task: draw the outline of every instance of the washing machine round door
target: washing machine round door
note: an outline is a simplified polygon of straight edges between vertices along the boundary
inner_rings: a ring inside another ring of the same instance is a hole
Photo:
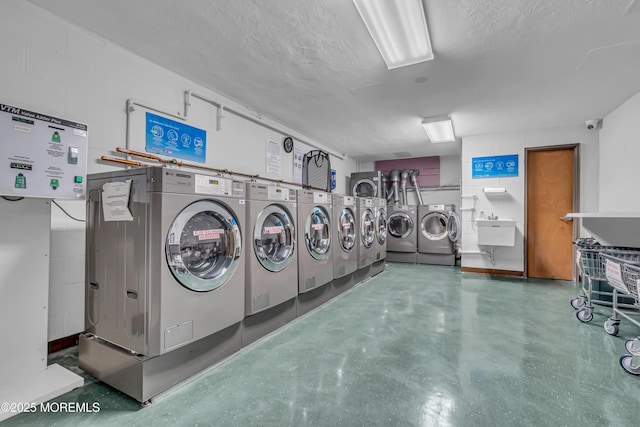
[[[376,232],[375,227],[375,221],[373,213],[370,209],[365,209],[361,216],[361,234],[362,242],[365,248],[370,248],[373,244],[375,237]]]
[[[377,210],[376,221],[376,234],[378,242],[382,245],[385,243],[387,236],[387,220],[386,211],[384,208],[380,208]]]
[[[353,185],[352,190],[352,195],[354,196],[371,198],[378,197],[378,187],[376,183],[372,179],[368,179],[364,178],[359,180]]]
[[[281,271],[287,267],[291,261],[294,253],[295,239],[295,230],[294,223],[290,214],[284,207],[277,205],[270,205],[261,211],[256,220],[253,236],[254,253],[262,266],[269,271],[276,272]]]
[[[406,238],[413,232],[414,228],[414,222],[408,214],[404,212],[395,212],[389,216],[388,221],[388,230],[389,234],[393,237],[402,239]]]
[[[169,268],[174,277],[181,285],[190,290],[200,292],[209,292],[222,286],[231,278],[238,266],[242,250],[242,241],[237,219],[234,214],[222,205],[210,200],[201,200],[193,203],[184,208],[176,217],[168,230],[165,245],[165,253]]]
[[[421,219],[420,230],[423,236],[430,240],[435,241],[441,240],[447,238],[447,227],[448,215],[443,212],[430,212]]]
[[[455,211],[449,211],[449,217],[447,221],[447,231],[449,238],[452,242],[456,242],[459,239],[461,227],[461,221],[459,217]]]
[[[348,253],[353,250],[355,243],[356,228],[355,225],[355,217],[352,210],[348,208],[346,208],[341,211],[339,221],[337,228],[338,240],[343,251]]]
[[[305,232],[304,236],[307,249],[313,258],[319,260],[324,260],[328,258],[330,253],[329,251],[331,242],[331,229],[330,218],[325,208],[316,205],[311,214],[307,216],[305,227]]]

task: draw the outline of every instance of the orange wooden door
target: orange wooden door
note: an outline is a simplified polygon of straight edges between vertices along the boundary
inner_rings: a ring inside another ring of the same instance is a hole
[[[572,280],[572,256],[573,224],[560,219],[570,212],[574,212],[574,148],[570,148],[528,151],[526,168],[527,179],[527,273],[529,277]]]

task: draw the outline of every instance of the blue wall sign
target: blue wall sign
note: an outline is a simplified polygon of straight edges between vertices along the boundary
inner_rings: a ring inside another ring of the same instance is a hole
[[[150,153],[154,153],[202,163],[206,163],[206,131],[147,112],[146,115],[146,151]]]
[[[472,178],[484,178],[507,177],[518,177],[518,157],[517,153],[512,155],[495,156],[485,157],[476,157],[472,158]]]

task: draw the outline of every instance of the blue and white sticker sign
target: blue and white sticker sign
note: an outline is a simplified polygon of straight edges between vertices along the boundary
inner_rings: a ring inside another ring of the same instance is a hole
[[[507,177],[518,177],[518,157],[517,153],[512,155],[495,156],[485,157],[476,157],[472,158],[472,178],[484,178]]]
[[[147,112],[146,115],[146,145],[145,150],[150,153],[159,154],[202,163],[206,163],[206,131]]]

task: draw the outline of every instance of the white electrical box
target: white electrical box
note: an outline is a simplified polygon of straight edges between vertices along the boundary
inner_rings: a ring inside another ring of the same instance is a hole
[[[34,112],[0,103],[0,195],[9,196],[35,197],[57,199],[85,199],[88,144],[87,125]]]

